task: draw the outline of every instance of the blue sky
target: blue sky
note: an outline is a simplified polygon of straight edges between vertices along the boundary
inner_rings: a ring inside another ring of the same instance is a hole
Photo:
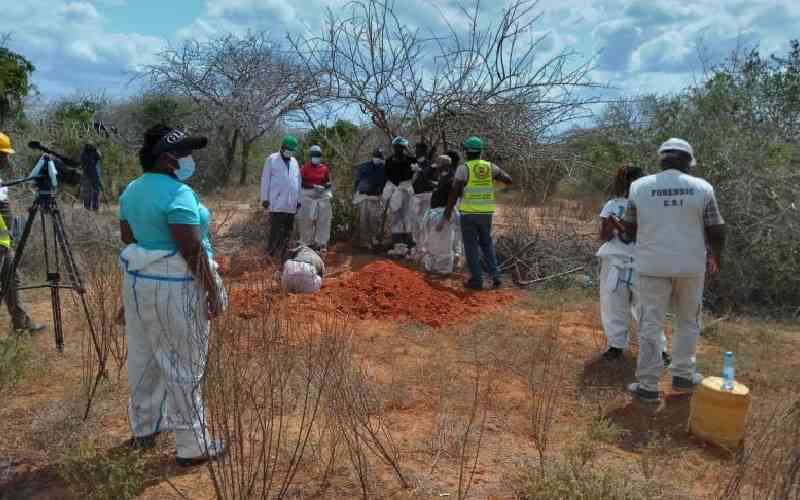
[[[48,0],[0,0],[0,33],[12,33],[11,47],[29,58],[38,69],[33,80],[45,99],[86,91],[103,91],[110,97],[131,94],[127,75],[140,65],[151,62],[159,49],[188,37],[203,38],[229,32],[244,32],[250,29],[267,29],[275,35],[318,28],[324,7],[341,8],[345,0],[92,0],[70,1]],[[700,75],[699,44],[710,59],[719,60],[738,44],[759,45],[763,53],[786,52],[790,38],[800,37],[800,2],[789,0],[742,1],[738,0],[540,0],[536,9],[544,14],[538,28],[550,36],[549,51],[570,47],[587,57],[597,56],[593,78],[616,87],[619,93],[634,94],[677,91]],[[407,0],[395,2],[406,23],[436,31],[444,29],[443,15],[458,18],[455,0]],[[494,14],[493,1],[482,0],[487,17]]]

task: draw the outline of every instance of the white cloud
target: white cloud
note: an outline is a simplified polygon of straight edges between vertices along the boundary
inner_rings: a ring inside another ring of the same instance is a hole
[[[164,39],[133,33],[117,33],[110,30],[107,21],[96,8],[95,3],[107,6],[107,2],[89,2],[85,1],[57,2],[46,0],[26,0],[24,6],[12,5],[4,14],[4,19],[12,29],[11,47],[21,53],[35,65],[34,82],[45,95],[55,95],[84,90],[106,90],[112,95],[126,93],[127,72],[132,70],[138,65],[149,60],[165,43]]]

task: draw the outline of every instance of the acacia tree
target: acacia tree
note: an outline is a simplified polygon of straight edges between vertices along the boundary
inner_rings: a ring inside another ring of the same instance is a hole
[[[24,100],[34,88],[30,81],[31,74],[35,71],[34,65],[23,56],[7,48],[6,45],[10,38],[10,34],[0,35],[0,127],[5,126],[7,121],[16,116],[22,111]]]
[[[209,123],[215,124],[226,145],[225,158],[232,160],[240,144],[240,184],[246,184],[248,174],[247,163],[253,144],[276,126],[281,119],[311,102],[312,79],[299,67],[262,31],[241,37],[231,34],[205,42],[189,40],[179,47],[166,49],[158,55],[158,62],[144,67],[137,77],[147,79],[155,91],[165,94],[190,97],[207,117]],[[227,164],[222,181],[226,182],[231,165]]]
[[[377,0],[356,0],[335,11],[329,10],[323,29],[316,33],[290,38],[291,44],[308,72],[316,75],[317,93],[323,103],[336,103],[359,109],[388,140],[401,132],[410,133],[431,144],[440,144],[446,148],[459,144],[468,134],[478,134],[488,141],[491,158],[513,160],[521,168],[530,169],[537,160],[537,145],[546,139],[555,126],[588,113],[588,106],[597,101],[588,91],[597,86],[589,77],[592,61],[578,61],[574,52],[566,50],[545,56],[546,37],[535,33],[541,17],[535,13],[537,2],[532,0],[514,0],[504,8],[498,20],[485,17],[479,2],[459,8],[468,28],[458,29],[442,16],[448,28],[445,34],[428,33],[407,27],[398,16],[394,3]],[[313,110],[306,114],[313,129]]]

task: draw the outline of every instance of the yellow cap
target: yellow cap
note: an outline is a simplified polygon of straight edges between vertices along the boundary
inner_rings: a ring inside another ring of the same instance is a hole
[[[13,154],[15,153],[11,146],[11,141],[9,137],[4,133],[0,132],[0,153]]]

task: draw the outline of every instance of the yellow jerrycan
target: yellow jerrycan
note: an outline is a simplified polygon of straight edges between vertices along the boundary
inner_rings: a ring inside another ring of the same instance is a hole
[[[690,406],[689,429],[692,434],[717,446],[728,449],[734,449],[741,445],[744,438],[747,417],[751,402],[749,387],[734,381],[732,390],[723,390],[724,379],[720,377],[706,377],[697,387],[691,400]]]

